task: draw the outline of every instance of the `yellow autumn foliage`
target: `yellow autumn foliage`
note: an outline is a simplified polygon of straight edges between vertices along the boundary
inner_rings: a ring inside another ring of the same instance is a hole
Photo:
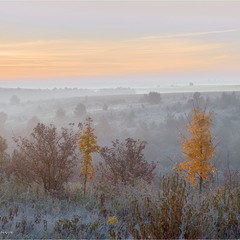
[[[109,224],[111,224],[115,226],[117,225],[118,221],[116,217],[117,216],[112,216],[114,217],[109,217],[107,223],[106,222],[107,226]]]
[[[212,112],[207,113],[205,110],[200,110],[194,107],[192,117],[192,123],[187,124],[186,128],[189,133],[188,137],[180,133],[181,134],[183,153],[182,151],[183,157],[187,160],[180,163],[176,163],[173,169],[177,169],[185,178],[189,182],[195,185],[197,181],[197,179],[201,179],[202,182],[206,182],[211,174],[218,170],[214,168],[212,161],[216,152],[214,146],[213,139],[217,137],[212,137],[211,132],[211,128],[213,124]]]
[[[80,176],[84,176],[85,177],[84,186],[84,192],[86,191],[85,190],[87,178],[92,179],[94,175],[92,160],[92,155],[100,150],[100,148],[97,143],[97,136],[94,135],[94,128],[92,128],[91,123],[92,125],[92,120],[91,118],[87,118],[85,124],[85,129],[80,132],[77,136],[78,138],[78,142],[77,142],[79,150],[82,156],[81,161],[81,167]]]

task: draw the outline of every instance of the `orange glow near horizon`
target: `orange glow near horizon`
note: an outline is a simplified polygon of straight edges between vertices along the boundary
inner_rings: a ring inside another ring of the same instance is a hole
[[[13,43],[0,44],[0,79],[33,78],[63,77],[82,76],[95,76],[143,73],[156,73],[194,71],[207,71],[218,70],[232,71],[239,70],[238,62],[240,62],[239,51],[239,46],[235,43],[215,43],[193,39],[183,38],[158,38],[151,37],[113,41],[109,40],[103,41],[88,41],[60,40]]]

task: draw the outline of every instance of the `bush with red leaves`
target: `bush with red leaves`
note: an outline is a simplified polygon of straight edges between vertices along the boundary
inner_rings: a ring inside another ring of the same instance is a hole
[[[76,135],[71,130],[64,128],[59,133],[54,125],[47,126],[39,122],[32,132],[29,139],[20,137],[14,138],[19,150],[14,152],[12,162],[12,169],[17,179],[22,182],[30,185],[33,183],[43,184],[45,190],[49,192],[54,191],[58,191],[63,188],[63,184],[67,182],[71,175],[73,168],[76,164],[77,157],[75,152],[77,146],[76,143]]]
[[[147,144],[145,141],[135,140],[131,138],[127,138],[125,141],[121,142],[117,139],[117,140],[113,142],[113,146],[111,148],[107,147],[103,147],[100,151],[100,155],[104,160],[104,164],[100,163],[100,168],[102,173],[102,177],[110,182],[115,185],[119,183],[123,183],[125,185],[129,184],[133,186],[137,183],[137,181],[141,179],[147,182],[151,182],[154,176],[153,170],[157,167],[153,161],[150,165],[145,159],[145,157],[142,152]]]

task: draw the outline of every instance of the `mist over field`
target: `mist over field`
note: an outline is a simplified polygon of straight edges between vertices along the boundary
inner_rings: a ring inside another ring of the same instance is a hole
[[[229,131],[229,135],[234,127],[238,125],[239,101],[239,92],[235,92],[237,86],[224,86],[224,89],[220,86],[216,86],[212,89],[227,90],[223,92],[209,92],[212,88],[209,87],[207,92],[192,92],[196,89],[203,91],[207,89],[207,85],[203,87],[199,86],[191,86],[162,88],[163,93],[158,92],[158,88],[152,88],[151,91],[159,95],[157,102],[152,102],[145,97],[149,95],[148,89],[137,89],[120,87],[116,88],[108,88],[95,90],[89,89],[66,88],[62,89],[23,89],[19,88],[13,89],[0,89],[1,95],[0,99],[1,125],[1,135],[8,140],[8,152],[13,152],[14,146],[12,138],[19,135],[24,136],[28,136],[39,121],[45,124],[54,124],[58,128],[67,126],[71,123],[83,123],[87,117],[91,117],[99,139],[100,145],[109,144],[117,138],[125,139],[129,137],[146,141],[148,142],[146,151],[149,161],[159,161],[159,164],[171,169],[171,162],[167,159],[176,153],[172,150],[181,148],[181,144],[177,144],[178,130],[184,131],[191,112],[193,107],[194,96],[198,96],[200,107],[205,107],[216,114],[213,128],[224,148],[221,147],[222,154],[221,158],[227,154],[231,141],[229,138],[235,138],[239,133],[235,131],[234,136],[227,136],[228,141],[225,144],[225,136],[220,135]],[[76,109],[80,103],[86,108],[82,113],[76,114]],[[231,163],[237,167],[237,158]],[[226,160],[220,161],[223,167]],[[227,126],[232,129],[226,129]],[[57,113],[62,110],[61,114]],[[224,126],[227,121],[228,125]],[[184,90],[186,92],[178,92]]]

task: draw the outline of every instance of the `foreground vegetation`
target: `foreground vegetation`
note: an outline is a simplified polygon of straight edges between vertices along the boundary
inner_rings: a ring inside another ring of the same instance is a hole
[[[58,239],[95,238],[118,238],[155,239],[186,238],[190,239],[201,238],[215,238],[220,239],[239,238],[240,232],[240,188],[238,184],[239,179],[238,175],[231,176],[231,183],[226,179],[222,186],[217,186],[216,183],[205,187],[201,195],[187,183],[178,176],[174,175],[155,178],[155,182],[150,186],[143,183],[134,188],[129,186],[117,186],[111,195],[92,188],[88,188],[87,195],[83,195],[81,190],[76,186],[61,192],[61,196],[57,198],[45,193],[42,189],[24,189],[18,186],[5,183],[1,188],[1,220],[0,225],[2,238],[11,239],[54,238]]]

